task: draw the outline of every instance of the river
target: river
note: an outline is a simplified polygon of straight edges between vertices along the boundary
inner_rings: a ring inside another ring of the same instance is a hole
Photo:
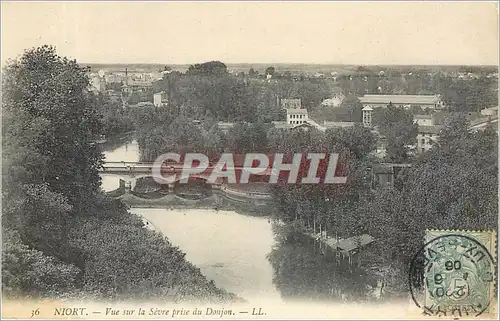
[[[132,208],[131,211],[142,216],[150,222],[156,230],[167,236],[172,243],[180,248],[186,255],[186,259],[196,265],[206,277],[213,280],[216,285],[240,296],[251,302],[259,301],[265,299],[281,300],[281,296],[272,281],[273,269],[266,257],[273,247],[274,239],[270,223],[267,218],[249,216],[230,211],[200,210],[195,209],[181,210],[138,208]],[[118,147],[104,152],[106,161],[139,161],[138,145],[136,141],[129,141]],[[107,176],[102,178],[102,188],[107,191],[116,189],[120,183],[117,177]]]
[[[331,250],[319,247],[320,244],[305,236],[280,238],[280,242],[276,243],[271,224],[267,218],[241,214],[236,212],[195,209],[172,209],[132,208],[131,212],[140,215],[150,227],[165,235],[176,246],[186,253],[186,259],[198,267],[205,276],[214,281],[216,285],[244,298],[251,303],[263,302],[268,304],[272,302],[279,303],[296,302],[369,301],[373,300],[378,290],[379,284],[374,275],[365,271],[360,267],[347,266],[340,261]],[[139,157],[137,141],[125,141],[104,152],[107,161],[138,161]],[[118,177],[104,176],[102,183],[103,189],[107,191],[116,189],[119,184]]]

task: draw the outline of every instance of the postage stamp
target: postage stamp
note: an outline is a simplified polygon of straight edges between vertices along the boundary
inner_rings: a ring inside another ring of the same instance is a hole
[[[460,317],[465,316],[477,316],[490,313],[495,302],[497,265],[496,260],[496,235],[494,231],[437,230],[426,230],[425,244],[415,255],[410,270],[410,285],[412,289],[412,296],[415,303],[423,310],[423,314],[427,315]],[[424,290],[419,292],[417,288]]]

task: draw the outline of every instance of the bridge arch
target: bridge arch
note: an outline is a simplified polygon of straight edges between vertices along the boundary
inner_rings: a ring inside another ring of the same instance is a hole
[[[137,180],[143,178],[152,177],[152,173],[146,173],[134,175],[129,175],[121,173],[112,173],[100,172],[99,175],[102,179],[102,184],[107,186],[103,186],[103,188],[113,190],[119,188],[119,181],[120,179],[126,182],[130,183],[131,189],[133,191],[137,183]],[[116,183],[112,188],[110,181],[111,178],[116,179]]]

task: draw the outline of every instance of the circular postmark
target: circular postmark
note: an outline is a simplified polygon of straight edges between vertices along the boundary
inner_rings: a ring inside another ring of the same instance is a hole
[[[422,309],[424,314],[436,316],[478,316],[488,311],[491,303],[494,299],[496,263],[493,257],[486,247],[473,237],[460,234],[445,234],[433,238],[429,241],[416,253],[411,262],[409,273],[409,285],[412,298],[415,304]]]

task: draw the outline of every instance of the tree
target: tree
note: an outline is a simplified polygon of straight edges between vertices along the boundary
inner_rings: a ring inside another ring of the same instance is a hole
[[[362,122],[362,110],[363,106],[357,97],[352,95],[348,95],[342,102],[341,105],[333,110],[334,118],[336,121],[355,122]]]
[[[200,64],[191,65],[188,69],[186,73],[186,75],[192,75],[213,76],[220,76],[226,73],[227,73],[227,66],[223,63],[219,61],[209,61],[211,62],[207,62]]]
[[[33,249],[22,243],[21,239],[15,231],[10,230],[3,234],[2,261],[2,279],[3,293],[10,298],[21,298],[26,295],[33,297],[52,297],[59,293],[70,293],[76,290],[75,284],[81,272],[76,266],[57,261],[54,257],[48,256],[37,250]]]
[[[325,230],[331,232],[335,231],[339,236],[346,237],[358,229],[358,224],[355,218],[356,213],[355,208],[360,199],[369,187],[368,182],[364,177],[369,153],[375,148],[375,139],[369,130],[360,126],[355,126],[354,128],[329,130],[325,133],[314,130],[304,132],[300,131],[280,132],[276,129],[269,129],[268,136],[270,144],[270,151],[274,152],[278,151],[287,155],[298,152],[306,152],[339,153],[340,173],[348,177],[347,183],[342,185],[330,184],[281,184],[273,185],[271,190],[277,210],[276,216],[288,224],[299,224],[303,230],[309,228],[314,232]],[[305,171],[299,170],[299,175],[305,175]],[[324,171],[320,171],[319,176],[325,175]],[[306,164],[303,170],[308,170]]]
[[[373,123],[378,129],[381,135],[385,136],[388,142],[387,151],[387,160],[390,162],[400,163],[408,161],[409,157],[409,145],[414,145],[416,141],[418,126],[413,123],[413,115],[408,111],[402,108],[398,108],[391,104],[390,104],[385,108],[374,109]]]
[[[384,258],[386,264],[399,266],[402,271],[407,270],[412,257],[422,245],[425,229],[464,229],[471,230],[492,229],[496,226],[498,217],[498,139],[496,133],[490,129],[483,132],[473,133],[468,132],[465,119],[459,116],[447,119],[438,144],[420,158],[407,172],[400,188],[380,190],[371,199],[367,199],[360,207],[360,221],[377,240],[380,256]]]
[[[256,77],[258,75],[258,71],[255,71],[252,67],[249,71],[249,73],[248,73],[250,77]]]
[[[91,103],[92,94],[87,91],[89,83],[86,74],[87,70],[78,66],[76,62],[58,56],[53,47],[43,46],[38,48],[29,50],[18,60],[10,63],[6,68],[3,101],[4,127],[4,164],[10,164],[4,171],[3,181],[6,191],[4,195],[8,202],[16,198],[24,199],[23,214],[14,220],[21,220],[23,241],[33,246],[41,245],[43,250],[55,255],[70,255],[55,249],[66,241],[62,239],[55,243],[47,243],[42,246],[37,240],[44,225],[51,226],[63,239],[65,226],[68,222],[68,215],[82,215],[91,212],[94,205],[92,199],[99,191],[100,180],[97,169],[101,166],[101,154],[94,142],[101,134],[99,114],[96,104]]]
[[[275,67],[273,66],[271,66],[265,69],[267,70],[265,71],[266,75],[269,75],[274,76],[275,72]]]
[[[153,296],[172,302],[193,299],[217,302],[234,300],[235,296],[217,288],[202,275],[199,270],[184,259],[184,254],[174,247],[163,237],[144,228],[142,221],[129,212],[121,201],[111,199],[101,191],[98,173],[102,155],[94,142],[101,132],[98,103],[86,89],[88,85],[86,70],[73,61],[57,56],[53,47],[43,46],[28,51],[17,61],[10,62],[6,69],[3,87],[3,105],[2,230],[3,234],[2,277],[5,293],[12,296],[30,296],[59,298],[77,295],[84,299],[122,298],[149,299]],[[183,132],[186,128],[195,131],[188,120],[182,119],[172,122],[165,110],[152,110],[137,111],[153,124],[152,140],[141,135],[140,140],[147,145],[171,143],[163,140],[165,133],[172,135],[175,143],[190,145],[193,141],[200,145],[198,133]],[[122,250],[127,243],[127,251]]]
[[[96,104],[101,116],[102,127],[102,131],[103,135],[110,137],[133,130],[133,125],[132,120],[127,110],[123,108],[121,101],[115,100],[113,101],[109,95],[100,93],[100,94],[93,98],[94,103]]]

